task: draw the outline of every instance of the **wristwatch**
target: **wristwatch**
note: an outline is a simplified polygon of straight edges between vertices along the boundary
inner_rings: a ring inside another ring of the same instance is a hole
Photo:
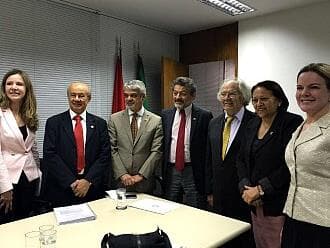
[[[264,196],[264,192],[260,184],[259,186],[258,184],[257,188],[260,196]]]

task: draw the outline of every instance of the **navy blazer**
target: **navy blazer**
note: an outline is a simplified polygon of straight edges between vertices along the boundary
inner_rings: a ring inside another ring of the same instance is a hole
[[[213,194],[213,208],[215,212],[230,217],[248,221],[250,216],[250,211],[241,197],[238,187],[238,178],[236,166],[236,160],[241,144],[241,140],[248,122],[256,115],[246,109],[245,109],[243,117],[238,130],[226,155],[224,160],[222,160],[221,152],[222,150],[222,137],[225,120],[225,114],[223,113],[216,118],[212,119],[209,125],[208,132],[207,150],[206,157],[207,162],[206,164],[207,168],[206,173],[206,192],[208,195]]]
[[[85,154],[85,161],[84,178],[92,184],[88,193],[86,199],[74,199],[70,185],[77,179],[76,158],[76,148],[72,124],[69,111],[62,113],[49,118],[46,123],[43,150],[43,161],[42,166],[47,175],[45,185],[45,197],[52,202],[55,206],[62,205],[74,204],[76,200],[81,200],[86,201],[99,198],[104,192],[104,186],[109,175],[110,167],[110,141],[107,129],[106,121],[92,114],[86,113],[86,131]]]
[[[212,118],[212,114],[211,112],[198,107],[194,104],[192,104],[191,122],[190,143],[190,153],[191,161],[195,183],[198,191],[203,194],[205,191],[205,162],[206,148],[207,132],[209,123]],[[164,143],[163,176],[165,184],[167,180],[166,175],[166,170],[168,166],[171,145],[172,127],[176,110],[176,108],[170,108],[172,109],[163,110],[161,115],[162,119],[163,128],[164,136]]]
[[[244,185],[255,186],[259,184],[261,185],[265,194],[262,199],[264,203],[263,207],[265,215],[277,216],[281,214],[285,203],[290,181],[290,174],[286,164],[284,155],[286,146],[291,138],[292,134],[301,123],[303,120],[301,116],[291,113],[282,111],[277,114],[271,126],[261,141],[253,157],[251,155],[253,144],[257,137],[257,133],[261,123],[261,119],[258,117],[251,120],[248,124],[245,134],[243,138],[241,147],[237,162],[237,166],[239,179],[239,187],[241,192],[244,190]],[[255,209],[253,206],[252,208],[253,212]]]

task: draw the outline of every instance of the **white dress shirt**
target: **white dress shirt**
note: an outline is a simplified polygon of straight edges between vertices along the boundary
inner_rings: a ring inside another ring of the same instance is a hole
[[[143,106],[142,107],[137,113],[136,111],[137,115],[137,118],[136,116],[138,127],[138,129],[140,129],[142,118],[143,115],[145,110]],[[130,120],[130,124],[131,124],[134,112],[132,110],[128,109],[129,118]]]
[[[243,107],[234,115],[235,117],[232,121],[231,125],[230,134],[229,140],[226,153],[230,147],[237,133],[242,121],[244,114],[245,108]],[[228,116],[227,113],[225,113],[225,120]]]
[[[84,148],[85,150],[86,136],[86,109],[83,113],[79,114],[81,118],[81,122],[83,130],[84,144]],[[76,121],[74,119],[74,117],[78,115],[78,114],[74,112],[70,109],[70,115],[72,122],[73,130],[74,132]]]

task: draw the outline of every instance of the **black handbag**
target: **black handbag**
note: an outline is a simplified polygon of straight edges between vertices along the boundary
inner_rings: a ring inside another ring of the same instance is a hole
[[[168,235],[160,229],[158,228],[156,231],[148,233],[142,234],[130,234],[114,235],[111,233],[105,234],[102,240],[101,244],[101,248],[172,248]]]

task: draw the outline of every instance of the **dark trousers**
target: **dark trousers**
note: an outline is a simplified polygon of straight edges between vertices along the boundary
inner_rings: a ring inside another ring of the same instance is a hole
[[[182,171],[178,171],[173,164],[169,164],[167,170],[165,190],[165,198],[169,200],[177,202],[186,204],[193,207],[200,208],[205,208],[206,204],[206,196],[202,195],[197,191],[193,174],[192,166],[187,163]]]
[[[287,217],[283,228],[282,235],[282,248],[330,248],[330,228],[296,220],[291,218]]]
[[[39,181],[38,179],[29,182],[24,172],[23,171],[18,182],[18,183],[13,185],[13,210],[5,214],[3,209],[1,209],[0,214],[0,224],[2,224],[21,219],[28,217],[32,211],[32,207]]]

